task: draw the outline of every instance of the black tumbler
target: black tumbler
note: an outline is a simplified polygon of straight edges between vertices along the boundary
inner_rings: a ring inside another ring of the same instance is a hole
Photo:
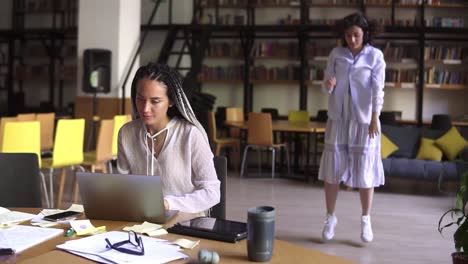
[[[269,261],[271,259],[273,251],[274,236],[275,226],[274,228],[275,218],[275,209],[270,206],[260,206],[248,209],[247,232],[247,246],[248,258],[250,261],[263,262]]]

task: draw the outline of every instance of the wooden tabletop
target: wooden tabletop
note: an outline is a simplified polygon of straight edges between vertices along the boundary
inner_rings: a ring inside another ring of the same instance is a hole
[[[56,249],[56,245],[64,243],[65,241],[80,238],[74,235],[70,237],[59,236],[49,240],[12,257],[6,258],[0,258],[0,263],[16,263],[18,262],[30,264],[59,263],[93,263],[92,261],[72,254],[67,252]],[[247,258],[247,241],[245,240],[235,243],[228,243],[217,241],[184,236],[173,234],[163,235],[157,238],[172,240],[183,237],[193,240],[200,240],[199,246],[192,250],[185,249],[183,252],[188,255],[190,259],[181,260],[170,262],[173,263],[189,263],[197,260],[198,250],[205,249],[218,252],[220,256],[220,263],[250,263]],[[273,257],[269,263],[307,263],[350,264],[355,262],[338,257],[325,254],[314,250],[308,249],[280,240],[275,240]],[[106,225],[108,231],[115,230],[122,230],[123,227],[133,225],[138,223],[129,222],[100,220],[91,220],[94,226]],[[185,220],[194,216],[190,214],[180,213],[168,222],[165,227],[171,226],[177,222]],[[16,209],[19,211],[34,213],[38,213],[41,209]],[[68,226],[59,226],[58,228],[68,229]]]
[[[307,122],[292,122],[285,120],[276,120],[272,121],[272,131],[281,132],[285,132],[308,133],[320,133],[325,131],[326,122],[317,122],[313,121]],[[247,121],[227,121],[224,123],[228,126],[235,127],[242,129],[247,129]]]

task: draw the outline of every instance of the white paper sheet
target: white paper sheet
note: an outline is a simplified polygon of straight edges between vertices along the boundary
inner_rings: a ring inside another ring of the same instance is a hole
[[[0,207],[0,226],[7,226],[16,223],[18,223],[29,220],[35,217],[35,215],[33,214],[26,213],[15,211],[11,211],[3,207]]]
[[[47,240],[59,235],[63,234],[63,229],[47,228],[43,228],[39,227],[18,225],[7,229],[0,230],[0,236],[3,238],[0,241],[0,248],[13,248],[18,253]]]
[[[107,263],[164,263],[179,259],[187,258],[188,256],[182,253],[180,247],[169,244],[169,242],[165,240],[150,237],[142,236],[143,243],[145,251],[145,255],[141,256],[123,253],[106,247],[105,237],[109,239],[111,243],[122,241],[128,239],[128,232],[113,231],[80,239],[68,241],[65,243],[57,246],[57,248],[67,251],[71,253],[80,255],[88,258],[87,254],[90,254],[89,258],[95,260],[95,257],[98,256],[108,261]],[[129,245],[129,249],[133,246]]]

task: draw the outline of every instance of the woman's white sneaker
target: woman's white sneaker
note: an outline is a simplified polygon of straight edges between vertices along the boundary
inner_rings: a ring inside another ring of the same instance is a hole
[[[363,215],[361,219],[361,228],[362,232],[361,233],[361,237],[362,241],[367,243],[372,241],[373,239],[373,234],[372,229],[370,216],[368,215]]]
[[[323,227],[322,237],[324,241],[328,241],[332,239],[334,237],[335,233],[335,228],[337,224],[337,216],[336,218],[335,214],[327,214],[324,228]]]

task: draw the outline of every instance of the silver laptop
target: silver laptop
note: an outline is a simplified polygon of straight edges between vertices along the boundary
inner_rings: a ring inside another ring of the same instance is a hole
[[[164,204],[161,179],[159,176],[133,175],[93,173],[88,172],[77,172],[76,175],[78,182],[81,198],[86,216],[90,219],[95,219],[140,222],[145,221],[162,224],[175,215],[176,211],[164,211]]]

